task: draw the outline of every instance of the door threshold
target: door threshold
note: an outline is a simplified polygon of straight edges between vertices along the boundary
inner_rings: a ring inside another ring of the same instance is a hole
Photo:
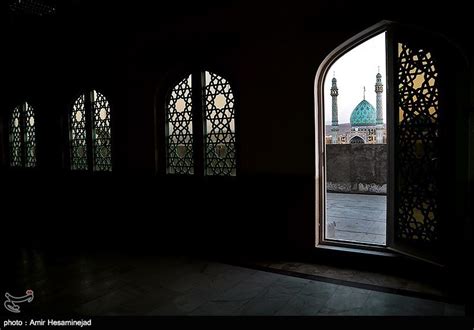
[[[389,257],[398,257],[398,254],[394,253],[390,251],[386,251],[376,250],[372,248],[356,247],[352,246],[352,247],[336,245],[323,244],[320,244],[316,245],[317,250],[318,249],[322,249],[352,253],[363,254],[380,256]]]

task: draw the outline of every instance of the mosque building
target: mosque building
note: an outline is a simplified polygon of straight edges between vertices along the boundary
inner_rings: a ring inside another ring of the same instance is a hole
[[[350,117],[350,128],[343,124],[342,130],[338,122],[338,108],[337,99],[339,95],[339,90],[337,86],[337,79],[333,77],[330,93],[332,100],[332,123],[330,131],[330,135],[326,135],[326,144],[382,144],[386,143],[386,129],[383,120],[383,112],[382,95],[383,91],[382,76],[379,72],[376,76],[375,92],[376,94],[376,108],[365,99],[365,86],[364,91],[363,99],[353,110]]]

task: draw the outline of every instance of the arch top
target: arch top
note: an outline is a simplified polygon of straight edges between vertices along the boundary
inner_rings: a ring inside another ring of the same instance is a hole
[[[323,82],[324,84],[324,79],[328,73],[328,71],[334,62],[335,62],[346,53],[355,48],[366,41],[386,31],[399,24],[388,20],[384,20],[358,33],[352,37],[348,39],[342,43],[330,52],[321,63],[317,71],[315,78],[315,88],[320,87]]]

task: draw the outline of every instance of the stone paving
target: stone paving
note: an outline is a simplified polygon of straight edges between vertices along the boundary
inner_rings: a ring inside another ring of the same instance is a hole
[[[385,245],[386,241],[386,195],[380,195],[349,194],[341,193],[327,193],[327,210],[326,233],[326,238],[331,239],[347,241],[351,241],[379,245]]]

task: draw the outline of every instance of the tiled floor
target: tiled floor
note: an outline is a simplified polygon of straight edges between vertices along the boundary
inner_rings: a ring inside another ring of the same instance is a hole
[[[326,237],[330,239],[349,241],[353,241],[380,245],[384,245],[386,241],[386,196],[380,195],[346,194],[340,193],[327,193],[327,208]]]
[[[411,278],[364,270],[359,270],[319,264],[300,262],[290,262],[282,260],[278,261],[272,260],[254,260],[249,264],[258,268],[265,268],[284,273],[293,273],[328,279],[332,279],[347,282],[357,283],[363,285],[369,285],[398,290],[409,291],[415,294],[420,294],[431,295],[441,297],[445,295],[442,288],[439,287],[439,284],[423,282]]]
[[[56,260],[46,260],[39,254],[25,255],[17,269],[16,282],[9,287],[18,290],[28,288],[35,291],[35,300],[25,308],[25,313],[67,314],[72,313],[83,315],[465,315],[463,306],[329,283],[190,258],[178,257],[146,257],[104,256],[67,258]]]

